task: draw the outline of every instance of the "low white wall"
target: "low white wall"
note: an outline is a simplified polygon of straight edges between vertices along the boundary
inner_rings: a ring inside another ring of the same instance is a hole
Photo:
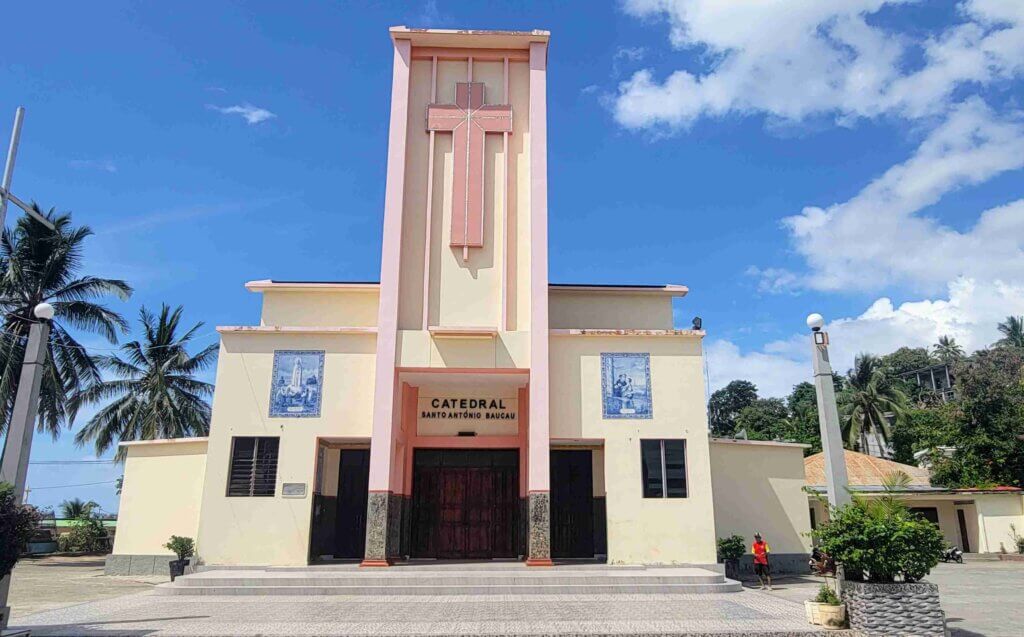
[[[802,445],[718,440],[712,438],[711,451],[711,466],[716,537],[742,535],[750,545],[754,532],[760,532],[771,547],[773,553],[810,553],[810,521],[808,496],[803,490],[805,479]]]
[[[205,474],[207,442],[205,438],[193,439],[165,440],[126,445],[127,456],[124,467],[124,478],[118,514],[118,526],[113,549],[114,555],[171,555],[163,546],[173,534],[194,538],[198,536],[199,516]]]
[[[974,496],[978,519],[980,552],[1000,553],[1003,549],[1011,553],[1016,551],[1012,537],[1011,524],[1014,525],[1018,534],[1024,535],[1024,496],[1019,493],[1009,493],[1005,494],[986,494]]]

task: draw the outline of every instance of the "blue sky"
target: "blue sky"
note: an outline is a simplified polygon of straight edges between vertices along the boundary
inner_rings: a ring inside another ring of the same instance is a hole
[[[678,325],[703,316],[712,388],[734,378],[750,378],[768,395],[780,395],[810,374],[802,320],[815,310],[830,319],[837,368],[846,369],[857,351],[887,352],[901,344],[926,345],[945,333],[976,349],[996,339],[995,322],[1024,310],[1023,96],[1024,8],[1012,0],[910,3],[861,0],[762,3],[695,0],[627,2],[493,3],[427,2],[325,3],[229,2],[15,4],[5,9],[6,30],[0,72],[0,133],[19,104],[28,109],[13,191],[65,211],[96,231],[86,251],[88,273],[127,279],[137,289],[130,302],[113,304],[133,320],[141,305],[185,304],[187,320],[205,322],[198,344],[215,343],[214,325],[256,323],[260,298],[241,287],[251,279],[376,279],[378,275],[389,91],[390,25],[511,29],[551,30],[549,92],[551,280],[556,282],[683,283],[692,290],[677,306]],[[116,510],[112,481],[121,471],[113,465],[33,465],[30,501],[47,506],[78,495]],[[90,450],[74,448],[70,432],[56,443],[38,437],[34,460],[92,459]],[[89,346],[111,347],[89,336]]]

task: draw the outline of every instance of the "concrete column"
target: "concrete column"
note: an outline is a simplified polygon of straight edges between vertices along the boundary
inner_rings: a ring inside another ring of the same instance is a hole
[[[535,43],[530,44],[530,105],[529,110],[530,132],[530,256],[531,260],[530,281],[531,294],[530,317],[530,384],[528,450],[528,566],[551,566],[550,549],[550,484],[549,361],[547,199],[546,132],[546,73],[547,51],[546,43]]]
[[[411,40],[394,39],[393,77],[386,182],[376,357],[365,556],[362,566],[387,566],[397,549],[389,546],[397,535],[387,530],[398,518],[393,509],[396,503],[391,482],[396,427],[400,414],[395,373],[397,350],[397,328],[399,304],[399,276],[400,264],[411,55]]]

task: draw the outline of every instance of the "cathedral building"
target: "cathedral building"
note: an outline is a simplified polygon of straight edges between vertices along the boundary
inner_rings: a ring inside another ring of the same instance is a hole
[[[171,534],[196,538],[198,560],[207,565],[305,565],[344,559],[383,569],[401,559],[518,559],[538,568],[572,557],[618,564],[715,564],[717,536],[763,532],[781,559],[805,560],[810,524],[801,445],[712,440],[707,429],[702,331],[675,327],[672,302],[688,294],[685,285],[608,285],[549,282],[547,129],[548,32],[423,30],[397,27],[390,30],[392,79],[380,281],[374,282],[254,280],[245,287],[262,297],[262,313],[255,325],[223,326],[209,438],[124,443],[127,461],[112,570],[166,569],[164,543]]]

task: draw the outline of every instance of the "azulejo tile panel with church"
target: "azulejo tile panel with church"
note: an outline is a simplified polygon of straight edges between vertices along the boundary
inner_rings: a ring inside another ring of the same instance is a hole
[[[245,287],[263,298],[257,325],[222,326],[210,438],[126,444],[125,483],[114,559],[166,554],[162,545],[172,533],[197,538],[197,558],[207,565],[298,565],[346,559],[381,568],[406,559],[519,559],[539,567],[561,558],[603,559],[616,564],[714,564],[716,536],[762,531],[780,556],[807,554],[808,510],[801,445],[712,441],[706,422],[702,331],[675,327],[672,303],[688,293],[683,285],[552,284],[548,279],[548,185],[547,148],[548,33],[392,29],[392,81],[380,282],[252,280]]]

